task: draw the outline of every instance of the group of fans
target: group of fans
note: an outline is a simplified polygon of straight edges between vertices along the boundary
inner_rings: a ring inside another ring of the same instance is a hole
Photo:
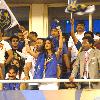
[[[0,89],[3,90],[10,90],[29,89],[36,90],[34,89],[45,90],[56,90],[64,88],[76,88],[78,84],[73,84],[73,82],[74,78],[91,79],[99,79],[100,77],[100,71],[99,73],[100,67],[100,33],[96,33],[98,34],[96,35],[92,32],[85,32],[85,26],[83,22],[79,22],[77,25],[76,29],[77,33],[74,33],[74,21],[73,19],[69,22],[71,22],[71,30],[70,37],[69,37],[64,33],[62,33],[61,29],[57,27],[55,27],[51,28],[51,32],[47,38],[38,38],[38,34],[35,32],[31,32],[29,33],[24,27],[20,26],[19,29],[20,29],[17,35],[18,36],[14,35],[10,37],[3,37],[1,31],[0,36],[0,79],[3,80],[3,79],[10,80],[16,80],[21,79],[25,80],[42,79],[68,79],[72,82],[70,83],[59,83],[61,84],[55,83],[40,83],[42,84],[36,83],[27,83],[29,84],[21,83],[7,83],[1,84],[0,82]],[[90,86],[93,88],[97,87],[96,88],[100,87],[99,83],[94,83]],[[89,85],[85,84],[81,84],[81,88],[85,88]],[[88,53],[88,54],[85,53],[89,52]]]

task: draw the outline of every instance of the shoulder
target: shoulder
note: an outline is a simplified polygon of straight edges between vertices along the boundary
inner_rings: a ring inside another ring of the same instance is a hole
[[[95,52],[99,57],[100,53],[100,50],[98,49],[93,50],[95,51]]]
[[[6,48],[10,46],[9,42],[2,40],[0,43],[2,43]]]
[[[1,43],[9,43],[7,41],[3,40],[2,39]]]
[[[100,50],[95,48],[96,49],[92,49],[92,51],[96,53],[100,53]]]

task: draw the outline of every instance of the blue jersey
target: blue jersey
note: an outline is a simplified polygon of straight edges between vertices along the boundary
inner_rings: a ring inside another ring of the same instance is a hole
[[[57,78],[57,59],[55,54],[54,54],[49,58],[49,62],[47,62],[46,67],[45,74],[45,78]]]
[[[3,85],[3,89],[6,90],[20,90],[20,83],[4,83]]]
[[[41,79],[43,77],[44,65],[45,57],[44,53],[40,53],[36,61],[35,69],[34,74],[34,79]]]
[[[68,54],[68,49],[65,42],[63,43],[62,54],[61,52],[60,56],[58,60],[58,64],[62,66],[62,57],[64,54]],[[50,36],[48,37],[51,38],[53,42],[54,46],[54,50],[57,51],[59,46],[59,42],[58,38],[57,38]]]

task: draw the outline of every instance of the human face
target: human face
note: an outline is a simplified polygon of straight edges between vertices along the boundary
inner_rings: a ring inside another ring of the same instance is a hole
[[[83,39],[82,46],[84,51],[86,51],[90,49],[92,45],[92,43],[91,45],[88,41],[88,39]]]
[[[48,40],[46,40],[45,45],[45,49],[47,50],[51,49],[51,42]]]
[[[29,38],[33,41],[35,42],[37,39],[38,38],[34,35],[36,34],[31,34],[30,32]]]
[[[17,38],[13,38],[11,42],[12,47],[17,47],[18,46],[18,42],[19,42]]]
[[[93,37],[92,36],[91,34],[85,34],[85,36]]]
[[[9,80],[13,80],[16,79],[16,75],[17,75],[15,71],[13,70],[15,69],[10,69],[8,73]]]
[[[19,40],[24,40],[24,38],[23,33],[18,33]]]
[[[41,50],[40,49],[43,45],[43,40],[41,39],[37,39],[36,43],[35,47],[36,45],[37,50]]]
[[[20,66],[18,60],[14,59],[12,63],[18,67],[19,69]]]
[[[51,31],[51,35],[54,37],[58,37],[58,30],[56,29],[52,29]]]
[[[77,32],[83,32],[84,30],[84,24],[78,24],[76,28]]]

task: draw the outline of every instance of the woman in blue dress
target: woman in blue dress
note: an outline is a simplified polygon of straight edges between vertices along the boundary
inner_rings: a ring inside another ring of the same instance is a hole
[[[44,69],[44,73],[43,78],[48,79],[57,79],[57,76],[59,75],[57,75],[59,67],[58,66],[58,60],[62,51],[63,44],[62,39],[62,33],[60,29],[58,29],[59,33],[59,46],[57,51],[55,52],[53,43],[51,39],[47,38],[45,42],[45,58]],[[58,84],[56,83],[47,83],[45,84],[41,84],[39,87],[40,90],[45,90],[43,89],[50,90],[57,90],[58,88]]]

